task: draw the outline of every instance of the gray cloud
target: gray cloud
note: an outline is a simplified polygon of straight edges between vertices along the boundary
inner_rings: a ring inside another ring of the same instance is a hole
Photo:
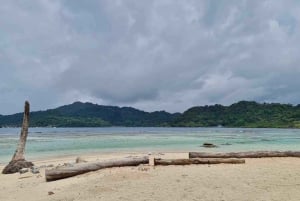
[[[232,0],[228,1],[190,0],[144,0],[140,1],[128,0],[93,0],[89,1],[55,0],[28,1],[4,0],[0,7],[0,93],[0,115],[21,111],[23,101],[28,98],[32,103],[33,109],[44,109],[70,103],[77,100],[95,102],[101,104],[126,105],[140,108],[149,111],[155,110],[182,111],[193,105],[212,104],[216,103],[229,104],[241,100],[251,100],[299,104],[300,100],[300,93],[298,89],[300,85],[299,49],[300,35],[299,25],[300,17],[300,3],[295,0],[270,1]]]

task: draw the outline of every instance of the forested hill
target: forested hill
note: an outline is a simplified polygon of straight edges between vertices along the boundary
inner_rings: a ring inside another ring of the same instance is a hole
[[[76,102],[72,104],[44,111],[31,112],[30,121],[30,126],[35,127],[44,127],[48,126],[59,127],[91,127],[114,126],[131,126],[135,127],[148,126],[160,127],[158,126],[197,127],[212,127],[216,126],[233,127],[258,127],[281,128],[300,128],[300,105],[295,106],[287,104],[279,104],[275,103],[269,104],[261,104],[254,102],[243,101],[227,106],[217,105],[193,107],[181,114],[177,113],[173,114],[162,111],[149,113],[129,107],[104,106],[90,103],[86,103]],[[22,112],[17,114],[0,116],[0,126],[4,127],[7,126],[11,127],[20,126],[22,122]]]
[[[176,117],[181,114],[171,114],[163,111],[155,112],[146,112],[129,107],[104,106],[90,103],[75,102],[75,103],[52,109],[44,111],[31,112],[30,117],[30,127],[45,127],[49,126],[54,127],[92,127],[115,126],[168,126],[170,122],[173,122]],[[23,114],[19,113],[17,114],[4,116],[0,116],[0,126],[21,126]]]
[[[300,128],[300,105],[295,106],[288,104],[282,104],[274,103],[268,104],[266,103],[260,104],[256,102],[240,101],[240,102],[227,106],[218,105],[208,106],[194,107],[189,109],[181,115],[175,120],[172,125],[188,127],[209,127],[213,126],[236,127],[268,128]]]

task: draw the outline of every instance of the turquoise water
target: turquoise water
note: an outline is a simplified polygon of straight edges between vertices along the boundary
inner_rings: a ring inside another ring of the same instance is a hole
[[[241,151],[274,150],[300,150],[300,129],[254,129],[232,128],[131,128],[114,127],[110,128],[30,128],[26,149],[26,158],[31,159],[45,157],[72,155],[83,153],[104,152],[117,152],[144,151],[148,152],[157,151],[204,151],[208,152]],[[0,128],[0,163],[6,163],[11,159],[17,144],[20,132],[20,128]],[[208,149],[200,146],[205,142],[210,142],[218,145],[218,148],[212,148]]]

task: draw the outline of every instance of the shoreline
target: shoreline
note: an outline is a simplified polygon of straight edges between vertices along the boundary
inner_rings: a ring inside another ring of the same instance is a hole
[[[139,151],[135,151],[127,152],[129,151],[126,151],[122,152],[98,152],[78,154],[59,155],[55,156],[39,157],[29,160],[28,158],[27,160],[32,162],[36,165],[43,165],[46,163],[53,163],[53,165],[57,165],[59,163],[69,163],[75,162],[76,158],[79,157],[83,158],[89,162],[91,161],[102,160],[129,157],[144,156],[148,156],[150,155],[155,157],[170,158],[174,157],[177,158],[183,157],[184,158],[188,158],[188,152],[180,151],[173,151],[165,152],[159,151],[155,152]],[[7,163],[0,163],[0,170],[2,170]]]
[[[27,147],[25,157],[29,160],[36,160],[70,156],[102,154],[118,152],[126,153],[139,152],[185,152],[189,151],[194,152],[231,152],[244,151],[267,150],[274,151],[278,150],[285,151],[289,150],[294,151],[299,150],[300,136],[300,131],[284,131],[276,129],[269,129],[265,130],[257,129],[251,129],[247,131],[243,129],[205,128],[184,128],[180,129],[172,128],[137,128],[139,129],[123,128],[92,128],[68,129],[64,130],[56,129],[39,128],[37,129],[32,129],[28,137]],[[0,138],[0,155],[0,163],[5,164],[9,162],[14,152],[18,142],[20,129],[12,129],[7,131],[1,131]],[[203,143],[212,143],[218,146],[216,149],[207,149],[202,147]]]
[[[107,158],[110,156],[118,156],[123,157],[121,156],[138,155],[138,156],[145,155],[158,155],[161,153],[168,153],[173,154],[188,153],[188,151],[184,150],[168,150],[170,149],[162,150],[163,149],[155,150],[144,150],[140,149],[142,150],[136,150],[128,151],[130,150],[116,151],[101,151],[85,152],[80,152],[72,154],[67,154],[51,155],[29,156],[29,157],[25,155],[26,160],[34,162],[39,162],[43,161],[68,159],[72,158],[76,159],[76,157],[77,157],[98,158],[104,156],[102,157]],[[5,162],[0,161],[0,167],[1,167],[9,163],[10,159]]]

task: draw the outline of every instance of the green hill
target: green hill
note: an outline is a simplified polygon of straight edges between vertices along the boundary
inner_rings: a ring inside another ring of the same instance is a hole
[[[98,127],[109,126],[144,127],[148,126],[159,127],[165,126],[182,127],[213,127],[217,126],[232,127],[258,127],[281,128],[300,128],[300,105],[294,106],[289,104],[265,103],[261,104],[256,102],[246,101],[242,101],[228,106],[217,105],[193,107],[181,114],[179,113],[172,114],[164,111],[146,112],[129,107],[106,106],[89,103],[76,102],[72,104],[44,111],[31,112],[30,121],[30,126],[35,127],[44,127],[48,126],[61,127]],[[12,127],[21,126],[23,113],[19,113],[12,115],[0,115],[0,127]]]
[[[300,106],[293,106],[289,104],[274,104],[276,103],[266,104],[268,103],[261,104],[254,102],[242,101],[228,106],[217,105],[209,106],[195,107],[191,108],[185,112],[172,123],[173,126],[188,127],[210,127],[215,126],[234,127],[238,127],[277,128],[300,128]]]
[[[76,103],[44,111],[31,112],[30,119],[30,126],[35,127],[44,127],[48,126],[61,127],[92,127],[115,126],[169,126],[169,122],[171,122],[180,114],[172,114],[162,111],[149,113],[129,107],[125,107],[105,106],[89,103],[74,102]],[[4,116],[0,116],[0,125],[5,126],[21,126],[23,113],[19,113],[17,114]]]

